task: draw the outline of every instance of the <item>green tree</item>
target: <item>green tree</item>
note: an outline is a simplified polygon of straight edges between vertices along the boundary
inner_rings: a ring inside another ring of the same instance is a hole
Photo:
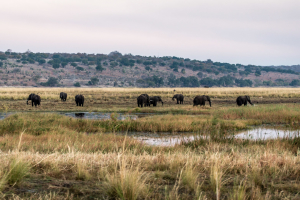
[[[60,67],[61,66],[57,63],[53,63],[53,65],[52,65],[54,69],[56,69]]]
[[[292,80],[292,82],[290,84],[290,86],[299,86],[300,85],[300,81],[297,79],[296,79]]]
[[[261,71],[260,70],[256,70],[255,72],[255,76],[260,76],[261,75]]]
[[[79,82],[77,82],[73,85],[76,87],[81,87],[81,86]]]
[[[90,81],[87,83],[90,85],[97,85],[99,81],[100,80],[96,77],[92,77]]]
[[[0,61],[0,67],[4,66],[3,65],[3,62]]]
[[[78,64],[73,62],[72,61],[71,66],[76,67],[77,65]]]
[[[101,64],[96,66],[96,70],[101,72],[106,69],[102,67]]]
[[[84,71],[84,68],[78,66],[78,67],[75,68],[79,71]]]
[[[46,61],[45,59],[39,59],[38,61],[39,65],[41,65],[47,62]]]
[[[183,70],[182,68],[181,73],[184,74],[186,73],[184,68]]]
[[[69,63],[67,62],[62,62],[61,65],[63,68]]]
[[[58,82],[57,78],[53,77],[50,77],[46,83],[41,83],[41,85],[46,86],[53,87],[57,85],[58,83]]]

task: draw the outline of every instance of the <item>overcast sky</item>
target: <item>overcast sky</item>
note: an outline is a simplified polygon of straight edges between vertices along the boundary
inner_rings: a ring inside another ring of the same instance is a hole
[[[0,51],[11,49],[16,52],[24,52],[28,49],[34,52],[103,53],[107,54],[116,50],[123,54],[130,53],[134,55],[155,56],[174,56],[202,60],[212,59],[214,61],[234,63],[264,65],[293,65],[300,64],[300,0],[294,0],[149,0],[25,0],[1,1],[0,12]]]

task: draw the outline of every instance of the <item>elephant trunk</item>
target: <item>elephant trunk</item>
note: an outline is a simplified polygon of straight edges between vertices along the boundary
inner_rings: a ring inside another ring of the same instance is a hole
[[[251,101],[249,100],[248,102],[252,105],[253,105]]]
[[[162,107],[163,105],[163,101],[161,101],[162,103]]]
[[[209,100],[210,108],[211,106],[211,101]]]
[[[174,97],[172,99],[174,102]]]

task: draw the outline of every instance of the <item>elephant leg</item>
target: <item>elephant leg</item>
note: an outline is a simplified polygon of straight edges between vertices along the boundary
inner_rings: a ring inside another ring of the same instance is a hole
[[[178,98],[177,100],[177,104],[179,104]]]

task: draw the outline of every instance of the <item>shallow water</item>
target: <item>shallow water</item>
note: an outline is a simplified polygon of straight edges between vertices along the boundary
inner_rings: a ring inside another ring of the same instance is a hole
[[[121,120],[130,119],[135,120],[139,118],[153,115],[155,114],[151,113],[135,113],[131,114],[117,113],[113,113],[93,112],[41,112],[44,113],[55,113],[63,115],[70,117],[85,119],[92,119],[107,120],[112,118],[112,117],[116,119],[117,120]],[[4,112],[0,112],[0,120],[2,120],[12,114],[20,113],[22,112],[10,112],[6,113]],[[25,113],[27,112],[23,112],[21,113]]]
[[[265,128],[255,128],[257,129],[248,130],[241,133],[235,135],[235,138],[243,139],[258,140],[264,140],[282,138],[289,138],[298,137],[300,132],[300,130],[284,130]]]
[[[142,141],[144,144],[158,146],[173,146],[176,144],[180,144],[183,142],[189,142],[201,137],[205,138],[205,136],[197,135],[198,134],[189,133],[174,135],[164,133],[162,134],[157,135],[153,136],[149,134],[144,134],[134,135],[133,137],[138,140]],[[234,135],[236,139],[262,140],[274,139],[281,138],[288,138],[299,137],[300,133],[300,130],[283,130],[267,128],[254,128],[256,129],[248,130],[244,131]],[[206,138],[209,139],[208,135]]]
[[[110,113],[92,112],[60,112],[59,114],[65,115],[71,117],[86,119],[92,119],[107,120],[113,118],[120,120],[130,119],[135,120],[140,117],[147,115],[148,114],[142,113],[129,114],[119,113]]]

